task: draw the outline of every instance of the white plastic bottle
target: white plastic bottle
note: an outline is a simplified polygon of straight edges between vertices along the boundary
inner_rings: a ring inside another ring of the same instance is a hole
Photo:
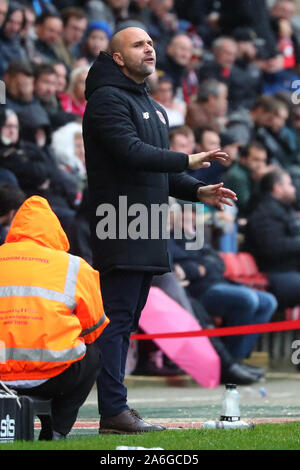
[[[240,419],[240,412],[239,405],[240,397],[235,384],[226,384],[226,389],[223,396],[222,409],[220,419],[215,421],[210,420],[203,423],[203,429],[246,429],[253,428],[256,426],[252,423],[248,423]]]
[[[220,417],[220,421],[225,421],[234,422],[240,420],[240,410],[239,406],[240,398],[239,392],[237,390],[237,386],[234,384],[226,384],[226,388],[223,396],[221,416]]]

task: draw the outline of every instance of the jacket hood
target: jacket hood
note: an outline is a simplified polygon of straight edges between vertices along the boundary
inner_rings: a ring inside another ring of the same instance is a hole
[[[52,210],[48,202],[45,198],[38,196],[32,196],[24,202],[17,212],[5,240],[6,243],[12,243],[27,239],[33,240],[39,244],[49,248],[67,252],[70,248],[68,239],[57,217]]]
[[[85,96],[87,101],[95,90],[104,86],[111,86],[128,90],[137,93],[145,93],[147,86],[145,83],[139,84],[125,75],[120,68],[115,62],[110,54],[103,52],[101,52],[91,67],[86,80],[86,85]]]
[[[32,143],[36,143],[36,134],[37,130],[41,128],[45,131],[46,137],[46,144],[49,145],[51,144],[51,127],[49,118],[46,112],[42,106],[41,108],[41,112],[33,112],[28,115],[28,110],[25,109],[18,112],[18,114],[20,125],[20,134],[21,138]]]

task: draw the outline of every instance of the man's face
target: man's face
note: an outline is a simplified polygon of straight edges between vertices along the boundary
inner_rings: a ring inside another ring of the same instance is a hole
[[[207,130],[203,133],[202,137],[202,141],[199,146],[199,151],[202,152],[208,152],[215,149],[220,147],[220,138],[218,134],[216,132]]]
[[[236,59],[237,53],[237,48],[236,44],[232,41],[228,40],[224,40],[222,44],[218,50],[216,51],[215,56],[216,60],[222,67],[230,69],[234,63]]]
[[[288,173],[284,173],[286,174],[283,174],[280,182],[275,184],[273,190],[273,195],[279,200],[284,203],[289,205],[293,203],[295,201],[296,197],[296,189],[292,182],[290,175]]]
[[[253,116],[253,119],[256,126],[270,127],[272,125],[273,117],[274,117],[272,112],[271,111],[267,111],[265,110],[261,107],[262,108],[258,108]]]
[[[172,103],[173,95],[173,86],[171,82],[167,81],[161,81],[158,85],[154,96],[156,100],[160,103],[164,105],[169,105],[171,101]]]
[[[16,10],[10,15],[9,19],[6,23],[4,29],[5,29],[5,33],[8,38],[11,38],[17,35],[21,31],[24,19],[23,14],[21,10]]]
[[[0,0],[0,27],[1,27],[5,19],[7,13],[8,7],[8,3],[2,0]]]
[[[5,75],[5,80],[7,89],[12,96],[16,99],[21,99],[27,102],[31,101],[33,97],[34,83],[34,79],[32,76],[28,76],[22,73],[19,73],[14,76]]]
[[[153,46],[153,42],[149,35],[143,30],[139,28],[129,28],[121,32],[122,33],[122,40],[120,48],[119,47],[120,52],[114,52],[113,57],[116,62],[122,69],[123,73],[138,83],[142,83],[145,79],[155,71],[156,59],[156,54]]]
[[[187,67],[193,54],[193,46],[192,42],[188,36],[181,35],[175,38],[174,38],[168,48],[168,53],[176,63],[184,67]]]
[[[63,26],[62,21],[58,18],[47,18],[43,24],[41,25],[37,25],[36,28],[36,32],[39,39],[49,45],[55,45],[60,40],[62,33]]]
[[[57,82],[56,84],[57,79],[55,73],[51,74],[45,73],[46,74],[41,74],[36,81],[35,86],[35,93],[37,97],[46,102],[50,101],[56,96]]]
[[[15,143],[18,141],[19,137],[19,124],[17,116],[13,115],[10,115],[6,120],[1,132],[1,138],[7,142],[11,143]]]
[[[181,152],[186,154],[189,155],[193,153],[195,143],[192,141],[195,139],[191,139],[188,135],[180,134],[178,133],[173,137],[172,142],[170,149],[176,152]]]
[[[249,153],[247,157],[243,159],[244,164],[255,174],[260,174],[267,164],[267,154],[265,150],[254,147],[251,147]]]
[[[70,17],[68,21],[68,22],[64,28],[63,33],[64,40],[67,45],[74,45],[78,43],[82,38],[86,29],[87,25],[87,19],[85,18],[79,19],[74,17]]]

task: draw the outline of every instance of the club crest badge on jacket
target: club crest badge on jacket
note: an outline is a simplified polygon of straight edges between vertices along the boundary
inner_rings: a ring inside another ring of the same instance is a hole
[[[156,112],[158,116],[163,123],[164,124],[166,125],[167,123],[164,116],[161,111],[157,110],[156,111]]]

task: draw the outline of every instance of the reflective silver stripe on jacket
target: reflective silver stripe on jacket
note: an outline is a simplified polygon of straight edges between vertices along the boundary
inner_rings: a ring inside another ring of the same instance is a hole
[[[82,342],[75,347],[57,351],[53,350],[45,349],[17,348],[5,348],[5,361],[9,360],[24,361],[31,361],[38,362],[36,361],[47,362],[67,362],[71,360],[77,359],[83,355],[86,351],[86,345]]]
[[[84,336],[94,331],[100,326],[108,319],[104,313],[103,315],[96,324],[89,328],[82,330],[80,336]]]
[[[64,294],[57,291],[42,288],[34,286],[2,286],[0,289],[0,297],[38,297],[49,300],[57,301],[65,304],[68,308],[73,310],[75,308],[76,304],[74,300]]]
[[[77,277],[80,265],[80,258],[68,254],[69,260],[68,268],[65,282],[64,291],[63,293],[50,289],[34,286],[23,286],[19,285],[15,286],[0,286],[0,297],[39,297],[47,300],[51,300],[60,302],[67,306],[69,309],[74,310],[76,306],[75,296]]]
[[[65,282],[64,293],[66,296],[70,297],[74,300],[75,299],[76,287],[77,277],[80,265],[80,258],[69,254],[69,260],[68,269]]]

